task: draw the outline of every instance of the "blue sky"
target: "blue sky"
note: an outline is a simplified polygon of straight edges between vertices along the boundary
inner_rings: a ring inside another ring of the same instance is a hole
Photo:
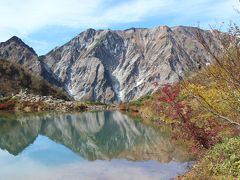
[[[238,0],[0,0],[0,41],[5,41],[15,34],[22,39],[29,45],[33,47],[39,55],[45,54],[55,47],[64,44],[82,31],[88,28],[103,29],[107,28],[114,29],[126,29],[132,27],[145,27],[149,28],[162,25],[175,26],[180,25],[195,26],[199,23],[202,28],[209,28],[210,24],[218,29],[223,21],[226,27],[231,20],[237,23],[239,22],[240,16],[234,9],[240,9],[240,4]]]

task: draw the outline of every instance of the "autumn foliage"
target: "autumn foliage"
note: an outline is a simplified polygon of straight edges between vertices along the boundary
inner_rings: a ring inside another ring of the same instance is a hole
[[[237,26],[233,26],[227,34],[224,34],[218,31],[213,31],[215,37],[221,45],[217,51],[212,48],[214,44],[203,36],[199,30],[196,34],[196,38],[203,46],[212,57],[213,60],[211,65],[205,67],[198,73],[179,83],[171,85],[169,84],[165,85],[160,91],[157,103],[160,114],[168,121],[177,124],[187,131],[197,142],[206,148],[208,148],[216,142],[219,133],[225,129],[227,125],[233,125],[233,127],[240,127],[240,41],[239,39],[240,31]]]
[[[9,110],[13,109],[16,103],[16,101],[12,100],[2,103],[0,103],[0,110]]]
[[[157,103],[159,110],[165,118],[170,118],[168,119],[174,120],[172,122],[179,125],[180,126],[186,131],[190,138],[192,138],[197,141],[198,144],[206,148],[207,148],[211,147],[214,143],[214,136],[215,138],[219,131],[220,133],[221,128],[219,128],[219,126],[214,127],[214,122],[215,121],[210,121],[209,120],[208,125],[214,128],[209,131],[208,129],[198,127],[192,120],[194,115],[194,112],[192,108],[180,95],[181,89],[179,84],[172,85],[168,84],[167,84],[161,89],[161,94],[159,98]]]
[[[200,31],[196,33],[196,38],[203,46],[212,57],[213,61],[211,66],[207,66],[200,72],[195,76],[187,80],[185,84],[185,88],[191,96],[198,100],[201,107],[215,116],[219,119],[229,123],[235,126],[240,126],[240,38],[239,40],[240,31],[239,27],[235,25],[232,25],[228,33],[224,34],[218,31],[213,31],[214,35],[221,45],[219,51],[215,51],[210,47],[214,46],[208,41],[204,38]]]

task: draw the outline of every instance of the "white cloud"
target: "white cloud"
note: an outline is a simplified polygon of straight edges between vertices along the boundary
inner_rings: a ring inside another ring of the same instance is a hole
[[[134,1],[130,1],[111,8],[103,14],[103,19],[105,19],[109,22],[113,23],[120,22],[137,22],[142,20],[147,17],[153,16],[160,13],[171,4],[174,2],[171,0],[136,0]]]
[[[170,24],[181,25],[181,22],[182,23],[190,25],[195,25],[199,22],[201,27],[208,28],[209,28],[209,25],[215,25],[215,23],[217,28],[221,23],[222,22],[228,22],[231,20],[236,21],[240,21],[237,19],[240,19],[240,15],[233,9],[236,8],[240,9],[239,4],[240,6],[239,0],[201,0],[192,1],[188,0],[187,1],[181,0],[178,1],[174,0],[175,1],[172,5],[172,7],[168,13],[170,14],[174,13],[175,14],[175,18],[174,18],[172,23]]]
[[[22,1],[16,0],[12,0],[6,1],[4,0],[0,0],[0,29],[7,30],[5,31],[11,30],[24,35],[43,27],[49,25],[62,25],[71,26],[79,24],[83,22],[85,18],[94,16],[98,9],[98,7],[102,5],[103,0],[95,0],[89,3],[83,0],[20,0]]]
[[[4,41],[12,35],[15,34],[24,37],[47,26],[53,26],[81,28],[93,27],[96,28],[105,28],[115,24],[121,24],[135,22],[140,22],[148,18],[160,17],[163,19],[172,14],[176,14],[173,20],[176,24],[184,20],[188,20],[196,17],[196,21],[200,20],[203,16],[206,20],[204,21],[227,20],[236,16],[233,10],[233,6],[238,4],[238,0],[199,0],[195,1],[189,0],[125,0],[121,1],[115,0],[0,0],[0,41]]]

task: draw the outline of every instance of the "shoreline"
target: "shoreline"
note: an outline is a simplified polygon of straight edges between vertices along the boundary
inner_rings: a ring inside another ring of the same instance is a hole
[[[54,98],[51,96],[41,96],[32,94],[28,94],[25,92],[21,92],[18,94],[14,95],[0,98],[0,111],[4,111],[25,112],[37,112],[58,111],[63,112],[84,111],[91,111],[112,110],[118,110],[118,106],[116,105],[99,103],[87,101],[86,102],[74,101],[70,101],[59,99]]]

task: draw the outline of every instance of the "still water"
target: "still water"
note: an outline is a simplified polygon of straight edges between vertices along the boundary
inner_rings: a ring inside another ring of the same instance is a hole
[[[188,156],[186,150],[173,144],[167,134],[161,131],[145,125],[117,111],[108,111],[104,112],[66,113],[58,113],[54,112],[46,114],[21,114],[17,115],[5,113],[0,113],[0,180],[90,180],[165,180],[173,178],[186,172],[191,164]]]

